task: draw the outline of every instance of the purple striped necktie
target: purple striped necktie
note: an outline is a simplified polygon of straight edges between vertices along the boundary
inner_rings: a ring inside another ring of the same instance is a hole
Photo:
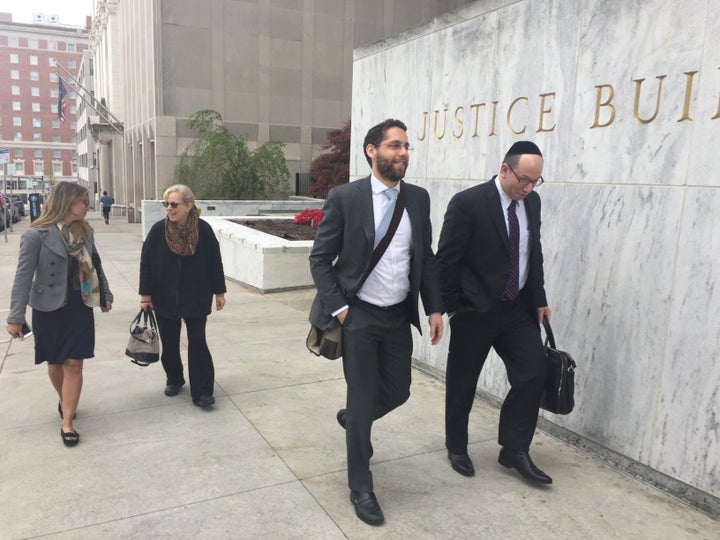
[[[507,210],[509,229],[509,240],[511,264],[511,270],[507,285],[506,285],[503,296],[512,302],[519,294],[519,223],[516,213],[517,201],[513,200],[508,207]]]

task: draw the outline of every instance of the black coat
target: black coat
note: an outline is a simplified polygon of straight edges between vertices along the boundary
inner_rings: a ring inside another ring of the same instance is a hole
[[[175,319],[200,318],[211,314],[213,295],[226,292],[223,266],[218,242],[210,225],[199,219],[199,236],[196,251],[192,256],[179,256],[170,251],[165,240],[165,219],[154,224],[147,236],[142,248],[140,267],[139,294],[151,296],[155,311],[162,317]]]

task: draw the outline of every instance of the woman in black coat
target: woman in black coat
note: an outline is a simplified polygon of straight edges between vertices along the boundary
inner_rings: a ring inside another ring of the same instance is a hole
[[[153,225],[144,242],[141,255],[139,295],[142,309],[154,308],[162,344],[161,362],[166,373],[165,396],[176,396],[185,382],[180,354],[180,341],[181,321],[185,321],[188,343],[188,366],[191,395],[194,405],[208,407],[214,404],[214,368],[205,333],[207,315],[211,313],[214,294],[216,310],[224,309],[226,288],[219,244],[210,225],[200,219],[193,192],[186,186],[178,184],[170,187],[163,193],[164,205],[167,209],[167,217]]]

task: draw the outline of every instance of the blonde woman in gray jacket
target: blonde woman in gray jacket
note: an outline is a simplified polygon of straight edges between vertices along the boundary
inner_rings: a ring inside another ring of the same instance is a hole
[[[83,360],[94,356],[95,336],[93,306],[100,306],[104,313],[111,309],[113,300],[93,240],[93,230],[85,220],[89,203],[89,196],[86,188],[70,182],[60,182],[55,185],[44,206],[42,214],[21,237],[17,270],[12,288],[10,312],[7,321],[7,331],[14,338],[22,338],[27,304],[32,307],[32,326],[35,338],[35,364],[48,362],[48,375],[59,397],[58,412],[62,421],[61,438],[65,446],[76,446],[80,437],[72,424],[81,394]]]

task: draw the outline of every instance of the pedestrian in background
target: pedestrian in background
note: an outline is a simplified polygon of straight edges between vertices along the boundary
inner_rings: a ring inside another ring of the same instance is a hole
[[[418,298],[420,293],[429,320],[431,344],[436,344],[442,336],[442,308],[435,257],[431,247],[430,199],[427,190],[402,182],[409,162],[410,147],[404,122],[389,119],[369,129],[363,144],[365,156],[372,169],[371,176],[332,188],[325,204],[310,257],[310,266],[317,293],[310,312],[310,322],[323,329],[341,324],[343,368],[347,387],[346,407],[337,412],[337,421],[346,431],[346,438],[350,499],[359,518],[368,524],[381,525],[385,517],[375,496],[369,462],[372,455],[371,432],[373,422],[403,404],[410,396],[412,343],[411,324],[420,329]],[[394,208],[402,199],[401,189],[405,192],[405,206],[395,233],[380,260],[368,276],[367,272],[375,248],[388,231]]]
[[[35,364],[47,362],[49,377],[59,397],[58,412],[62,420],[61,435],[64,445],[75,446],[80,437],[73,425],[83,382],[83,360],[94,356],[95,336],[93,306],[100,306],[103,312],[111,311],[113,299],[93,239],[93,230],[85,219],[89,205],[89,195],[86,188],[72,182],[57,182],[43,207],[43,212],[22,235],[17,268],[12,289],[7,331],[14,338],[22,338],[27,304],[32,307],[32,327],[35,343]]]
[[[162,345],[161,361],[166,374],[165,396],[176,396],[185,382],[180,352],[181,322],[185,321],[188,344],[188,369],[192,401],[197,406],[208,407],[214,404],[214,365],[206,340],[206,317],[211,313],[214,294],[216,310],[223,310],[226,288],[219,244],[210,225],[199,217],[200,209],[196,207],[193,192],[185,185],[177,184],[166,189],[163,196],[167,214],[165,219],[155,223],[150,230],[142,247],[139,286],[141,309],[154,308]]]
[[[543,157],[539,149],[533,142],[521,141],[512,145],[504,157],[498,174],[489,181],[456,194],[448,205],[438,245],[438,259],[444,304],[450,318],[450,338],[446,383],[446,443],[450,464],[456,472],[465,476],[474,476],[474,468],[468,453],[468,421],[475,395],[479,375],[492,346],[506,366],[510,389],[501,407],[498,442],[501,446],[498,462],[503,466],[516,469],[525,479],[544,484],[552,484],[552,479],[535,465],[528,454],[534,434],[546,375],[545,351],[541,339],[540,326],[544,317],[551,318],[544,288],[543,256],[540,239],[541,209],[540,197],[533,189],[542,184]]]
[[[111,208],[114,203],[114,199],[108,195],[107,191],[103,191],[103,195],[100,199],[100,203],[102,207],[103,216],[106,224],[109,224],[109,219]]]

